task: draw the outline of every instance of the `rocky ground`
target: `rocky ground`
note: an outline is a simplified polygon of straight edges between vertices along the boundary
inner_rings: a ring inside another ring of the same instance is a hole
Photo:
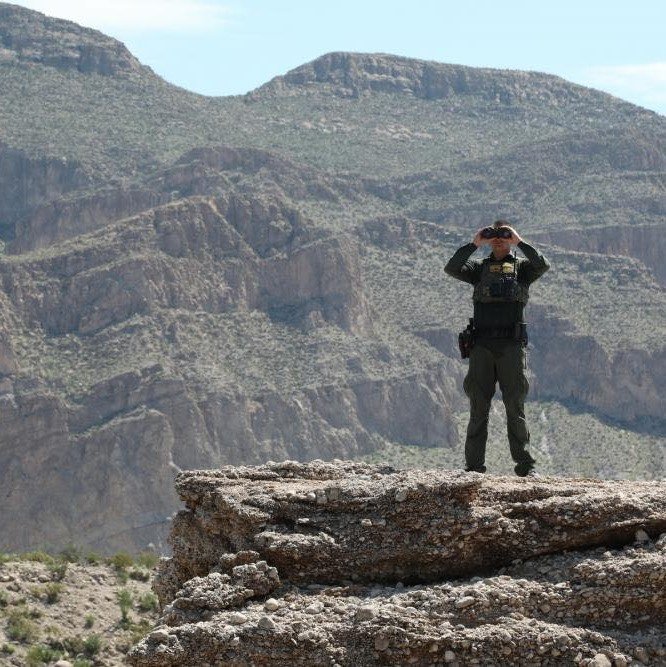
[[[40,551],[18,556],[1,555],[0,562],[0,665],[33,666],[56,664],[60,667],[124,666],[126,653],[153,625],[157,616],[158,600],[150,590],[151,559],[144,560],[144,565],[133,564],[127,555],[117,554],[113,561],[115,565],[94,557],[89,561],[72,562],[53,558]]]
[[[666,665],[666,505],[663,482],[609,482],[548,478],[522,479],[436,471],[406,471],[346,462],[284,463],[180,474],[176,487],[189,509],[179,514],[172,529],[173,559],[164,562],[154,586],[164,605],[158,626],[128,655],[132,665],[407,665]]]

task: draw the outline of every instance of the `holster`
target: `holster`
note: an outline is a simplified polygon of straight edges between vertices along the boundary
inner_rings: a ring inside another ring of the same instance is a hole
[[[458,344],[462,360],[463,359],[469,358],[472,349],[474,345],[474,330],[473,319],[470,319],[468,325],[458,336]]]

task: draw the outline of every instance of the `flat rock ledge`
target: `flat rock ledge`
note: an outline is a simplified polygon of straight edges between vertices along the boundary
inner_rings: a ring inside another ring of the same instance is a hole
[[[353,667],[365,665],[666,665],[666,483],[547,478],[513,478],[438,470],[403,470],[344,461],[300,463],[288,461],[253,467],[228,467],[214,471],[190,471],[177,476],[176,488],[188,508],[177,515],[172,528],[173,558],[164,560],[154,586],[162,605],[160,624],[129,654],[130,665],[153,666],[339,665]]]

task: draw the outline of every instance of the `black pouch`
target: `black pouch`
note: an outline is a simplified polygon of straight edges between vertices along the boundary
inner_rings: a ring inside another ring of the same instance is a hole
[[[472,349],[474,345],[473,320],[471,319],[466,329],[459,333],[458,338],[458,344],[462,360],[463,359],[469,358]]]
[[[527,325],[523,322],[516,322],[515,328],[514,339],[522,344],[523,347],[526,347],[528,343]]]

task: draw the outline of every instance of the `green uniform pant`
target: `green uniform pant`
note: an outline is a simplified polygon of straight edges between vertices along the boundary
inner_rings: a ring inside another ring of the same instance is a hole
[[[466,468],[472,470],[485,472],[485,457],[490,405],[498,381],[506,411],[508,438],[516,474],[525,476],[534,466],[534,460],[527,450],[530,437],[524,413],[524,401],[529,389],[529,383],[525,374],[526,366],[526,357],[524,347],[518,342],[503,340],[487,340],[475,344],[471,351],[469,361],[469,369],[464,381],[464,389],[470,401],[470,415],[465,446]]]

